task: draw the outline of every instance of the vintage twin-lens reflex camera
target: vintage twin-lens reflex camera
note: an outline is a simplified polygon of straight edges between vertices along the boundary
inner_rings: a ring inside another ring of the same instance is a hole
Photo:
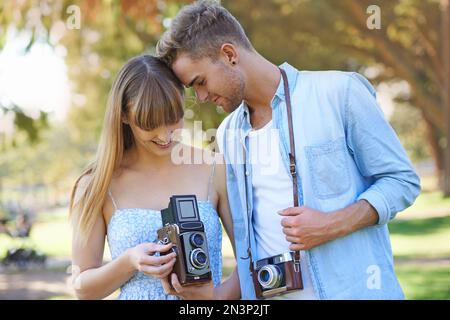
[[[159,243],[164,244],[173,243],[172,251],[176,251],[177,256],[173,271],[178,275],[177,276],[181,285],[185,286],[205,282],[211,280],[211,274],[207,242],[203,224],[200,220],[197,202],[195,195],[180,195],[176,196],[172,196],[167,209],[163,209],[161,212],[163,227],[157,231]],[[169,252],[160,254],[168,254]]]
[[[254,272],[252,273],[256,296],[259,298],[266,298],[296,290],[303,289],[302,279],[300,266],[299,253],[297,258],[296,253],[292,251],[281,254],[256,261]]]

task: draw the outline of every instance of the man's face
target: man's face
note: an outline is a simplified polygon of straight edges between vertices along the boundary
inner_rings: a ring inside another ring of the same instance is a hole
[[[202,103],[210,101],[217,105],[222,107],[226,112],[231,113],[239,106],[244,98],[245,82],[242,74],[237,67],[233,66],[220,57],[215,61],[208,57],[193,60],[187,54],[181,54],[172,65],[173,71],[186,87],[192,87],[195,91],[196,96],[199,102]]]

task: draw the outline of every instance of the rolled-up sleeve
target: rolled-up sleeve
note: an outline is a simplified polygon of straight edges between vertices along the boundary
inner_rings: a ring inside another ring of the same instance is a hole
[[[395,132],[386,120],[382,111],[377,103],[375,90],[366,78],[357,73],[350,73],[347,86],[345,109],[346,143],[351,153],[361,174],[372,183],[370,187],[358,196],[358,200],[365,199],[375,208],[379,216],[378,224],[382,225],[387,223],[395,217],[397,213],[410,206],[420,193],[420,181],[410,161]]]

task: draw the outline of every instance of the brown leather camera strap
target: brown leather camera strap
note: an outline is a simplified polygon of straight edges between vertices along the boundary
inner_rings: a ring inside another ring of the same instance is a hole
[[[296,173],[296,165],[295,146],[293,129],[292,116],[292,111],[290,95],[288,81],[287,76],[284,70],[280,68],[281,73],[283,78],[284,86],[285,99],[287,108],[288,124],[289,129],[290,151],[289,155],[290,165],[290,172],[292,177],[293,183],[293,195],[294,207],[299,207],[298,194],[298,185]]]
[[[289,155],[290,165],[290,173],[292,177],[293,185],[293,201],[294,207],[299,207],[298,190],[298,183],[296,173],[295,143],[294,139],[292,115],[292,108],[287,75],[283,69],[279,68],[283,79],[285,98],[287,108],[288,124],[289,129],[290,151]],[[293,255],[294,264],[294,268],[295,272],[300,273],[300,251],[294,251],[294,257]],[[245,257],[250,259],[250,271],[253,277],[255,277],[254,270],[253,261],[250,246],[250,242],[247,251],[248,257]],[[246,178],[245,181],[246,186],[245,191],[247,189]],[[247,200],[247,209],[248,207],[248,198]]]
[[[292,110],[290,94],[289,89],[288,79],[286,73],[283,69],[279,68],[283,79],[284,86],[285,100],[287,108],[287,112],[289,132],[290,148],[289,158],[290,162],[290,173],[292,177],[293,185],[293,197],[294,207],[299,207],[298,190],[298,184],[296,172],[296,166],[295,145],[293,129]],[[300,251],[294,251],[294,261],[295,271],[297,272],[299,271],[300,255]]]

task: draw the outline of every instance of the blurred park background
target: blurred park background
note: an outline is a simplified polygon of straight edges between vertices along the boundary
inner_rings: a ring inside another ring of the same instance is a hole
[[[68,285],[70,269],[71,231],[68,221],[68,203],[72,184],[81,171],[93,158],[101,128],[107,95],[116,72],[130,57],[144,53],[153,53],[156,42],[180,8],[191,1],[166,0],[1,0],[0,8],[0,261],[0,299],[74,299],[72,292]],[[389,225],[395,259],[395,269],[408,299],[450,299],[450,147],[448,142],[450,120],[449,78],[450,74],[449,29],[450,10],[448,0],[238,0],[222,0],[222,4],[238,18],[257,50],[276,64],[286,61],[302,70],[320,70],[333,69],[357,71],[364,75],[376,86],[380,105],[402,142],[421,177],[423,191],[413,206],[402,213]],[[187,100],[186,124],[191,127],[194,121],[202,121],[203,130],[217,127],[226,115],[219,109],[197,105],[189,90]],[[234,264],[229,242],[224,238],[225,275],[230,272]],[[106,247],[105,261],[111,258]]]

